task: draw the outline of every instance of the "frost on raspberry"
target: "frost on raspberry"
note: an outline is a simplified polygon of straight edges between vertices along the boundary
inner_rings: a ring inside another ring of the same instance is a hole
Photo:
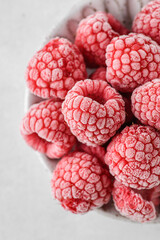
[[[86,68],[84,62],[83,57],[76,45],[72,44],[71,42],[66,39],[57,37],[51,40],[39,51],[33,56],[28,65],[26,73],[26,79],[27,85],[32,93],[43,98],[57,97],[61,99],[64,99],[69,89],[71,89],[77,81],[85,79],[87,77]]]
[[[115,206],[115,207],[120,214],[134,221],[143,222],[151,221],[155,219],[156,219],[156,210],[154,205],[152,201],[149,201],[143,198],[143,196],[141,193],[137,193],[132,189],[129,187],[127,187],[121,183],[120,183],[117,181],[114,182],[113,192],[112,190],[113,199]]]
[[[85,213],[93,209],[98,208],[105,204],[109,202],[111,195],[111,190],[112,186],[111,181],[111,177],[108,171],[102,167],[98,159],[86,153],[80,152],[74,152],[64,157],[59,161],[53,174],[52,180],[51,182],[53,194],[55,198],[59,200],[61,204],[65,209],[70,211],[73,213]]]
[[[106,75],[107,80],[113,87],[122,92],[132,92],[136,87],[154,79],[160,77],[160,46],[154,41],[153,41],[148,37],[142,34],[130,33],[131,34],[118,37],[113,39],[109,45],[107,46],[106,55],[107,72]]]
[[[133,22],[133,27],[132,25],[133,32],[140,33],[142,33],[150,37],[159,44],[160,44],[160,33],[159,35],[160,29],[160,0],[154,0],[156,1],[152,1],[145,6],[135,17],[134,21]]]
[[[150,189],[160,184],[160,133],[153,128],[148,126],[143,126],[134,124],[134,125],[125,128],[121,133],[114,137],[110,143],[107,148],[107,152],[105,156],[105,163],[109,165],[110,173],[115,176],[116,180],[120,182],[126,186],[137,189]]]
[[[88,145],[88,146],[92,146],[101,145],[108,141],[116,132],[125,121],[125,109],[124,102],[120,94],[116,92],[116,90],[110,87],[108,83],[102,80],[95,80],[86,79],[86,80],[77,82],[74,87],[69,91],[62,105],[62,113],[64,114],[64,118],[70,128],[71,132],[76,136],[79,141]]]
[[[86,64],[91,67],[98,66],[105,66],[105,54],[106,48],[107,46],[114,37],[119,36],[119,32],[124,34],[128,32],[126,28],[119,23],[117,19],[116,19],[110,14],[108,14],[104,12],[97,12],[94,14],[90,15],[86,18],[81,20],[77,29],[75,43],[78,46],[84,57]],[[113,29],[112,27],[113,24]]]
[[[160,79],[156,79],[149,82],[148,82],[141,86],[135,89],[133,93],[132,94],[132,99],[131,97],[132,103],[132,112],[134,113],[135,117],[139,119],[141,123],[155,127],[158,130],[160,130]]]
[[[98,68],[90,75],[90,79],[95,80],[99,80],[97,79],[102,80],[106,81],[106,68],[104,67],[100,67]]]
[[[46,100],[39,103],[31,106],[31,107],[24,117],[22,121],[20,130],[22,135],[24,139],[28,144],[30,146],[34,149],[40,152],[46,154],[50,158],[58,158],[69,152],[75,142],[75,138],[70,131],[70,130],[66,123],[65,123],[63,115],[61,111],[61,102],[55,102],[51,98],[50,100]]]

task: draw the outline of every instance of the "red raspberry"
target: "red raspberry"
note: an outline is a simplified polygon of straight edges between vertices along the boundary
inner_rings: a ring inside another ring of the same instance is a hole
[[[116,132],[125,121],[125,113],[124,102],[120,94],[116,92],[116,90],[110,87],[108,83],[102,80],[92,80],[88,79],[86,80],[77,82],[73,88],[69,91],[62,105],[62,111],[64,115],[65,120],[70,128],[72,133],[76,136],[79,141],[88,145],[88,146],[92,146],[101,145],[109,140]]]
[[[26,78],[27,84],[31,92],[38,96],[44,98],[48,98],[54,96],[59,98],[64,99],[69,89],[71,89],[77,81],[85,79],[87,77],[86,68],[84,62],[83,57],[78,48],[66,39],[62,38],[54,38],[39,51],[33,56],[28,65],[26,73]]]
[[[107,81],[114,87],[118,90],[122,92],[132,92],[137,86],[141,85],[146,82],[156,78],[160,77],[160,47],[157,43],[153,41],[148,37],[144,35],[140,34],[131,33],[131,34],[114,38],[111,42],[107,47],[106,57],[107,71]]]
[[[60,201],[62,206],[66,209],[74,213],[85,213],[93,209],[98,208],[105,204],[109,202],[111,195],[111,177],[108,171],[101,166],[97,158],[85,153],[81,152],[75,152],[64,157],[59,161],[53,174],[52,182],[52,188],[54,197]]]
[[[61,111],[61,102],[55,102],[51,99],[52,100],[46,100],[32,106],[31,107],[25,116],[22,121],[21,128],[21,133],[24,138],[28,144],[36,150],[42,153],[45,153],[48,157],[53,158],[58,158],[62,156],[67,153],[71,149],[75,142],[75,137],[71,133],[68,127],[64,121],[63,115]]]
[[[160,29],[160,0],[156,0],[147,4],[135,17],[132,28],[134,32],[138,33],[142,33],[150,37],[159,44],[160,44],[160,33],[159,35]]]
[[[82,151],[89,154],[94,156],[100,160],[101,162],[101,163],[105,164],[104,158],[106,153],[105,148],[101,146],[97,145],[96,147],[90,146],[84,145],[86,144],[78,143],[77,150],[78,151]]]
[[[117,30],[119,27],[120,32],[127,32],[125,28],[110,14],[108,14],[104,12],[97,12],[94,14],[90,15],[86,18],[81,20],[77,29],[75,44],[78,46],[84,57],[87,65],[92,67],[94,66],[101,65],[105,66],[105,54],[106,48],[107,46],[114,37],[119,36],[119,33],[114,31],[114,27]],[[113,24],[113,30],[112,27],[112,22]],[[116,24],[118,27],[116,28]]]
[[[114,187],[112,192],[113,196],[115,207],[120,214],[134,221],[143,222],[145,222],[153,220],[156,218],[156,212],[155,207],[152,201],[148,201],[144,199],[142,195],[139,193],[135,193],[135,191],[130,188],[125,186],[117,181],[114,182]]]
[[[143,124],[152,126],[159,130],[160,130],[160,79],[155,79],[150,82],[146,83],[143,85],[135,89],[132,95],[132,99],[131,97],[132,103],[132,110],[136,118],[138,118]]]
[[[95,72],[91,74],[90,79],[94,80],[98,80],[98,79],[106,81],[106,68],[104,67],[99,67]]]
[[[111,143],[108,145],[107,152],[105,156],[105,161],[109,166],[110,171],[113,176],[119,181],[123,183],[123,184],[132,188],[139,189],[150,189],[160,184],[160,133],[153,128],[148,126],[140,126],[135,124],[129,127],[127,126],[122,132],[112,139]]]

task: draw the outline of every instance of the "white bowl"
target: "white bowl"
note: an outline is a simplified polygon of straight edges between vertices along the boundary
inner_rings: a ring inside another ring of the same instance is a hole
[[[54,26],[50,33],[46,36],[42,46],[46,44],[52,38],[57,36],[66,38],[73,42],[74,42],[74,38],[77,26],[80,20],[93,13],[99,10],[103,11],[107,11],[114,15],[117,19],[127,27],[130,28],[135,15],[139,12],[142,7],[147,4],[151,0],[81,0],[75,5],[74,5],[68,15],[61,21]],[[117,218],[129,221],[128,219],[121,216],[115,209],[112,202],[111,203],[99,209],[99,212],[113,218]],[[48,170],[52,173],[58,161],[59,160],[52,160],[47,157],[43,154],[37,153],[41,161]],[[32,104],[37,103],[43,100],[45,100],[35,96],[26,89],[25,100],[25,111],[27,111]],[[160,216],[159,218],[152,222],[160,222]]]

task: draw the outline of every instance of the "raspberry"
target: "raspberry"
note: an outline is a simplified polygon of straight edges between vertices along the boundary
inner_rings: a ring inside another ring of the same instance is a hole
[[[160,133],[153,128],[148,126],[140,126],[135,124],[129,127],[127,126],[121,133],[114,137],[110,143],[107,148],[107,152],[105,156],[105,162],[109,165],[110,173],[119,181],[125,185],[137,189],[150,189],[160,184]]]
[[[146,83],[143,85],[135,89],[133,93],[132,94],[132,99],[131,97],[132,103],[132,110],[136,118],[138,118],[143,124],[152,126],[159,130],[160,130],[160,79],[155,79],[150,82]]]
[[[145,222],[153,220],[156,218],[156,212],[155,207],[152,201],[148,201],[143,198],[140,193],[136,193],[130,188],[125,186],[117,181],[114,182],[114,187],[112,193],[115,206],[115,207],[120,214],[134,221],[143,222]]]
[[[49,98],[53,96],[57,97],[61,99],[64,99],[69,89],[71,89],[77,81],[85,79],[87,77],[86,68],[84,62],[83,57],[78,48],[66,39],[57,37],[53,39],[44,46],[41,50],[36,53],[30,61],[27,68],[26,74],[26,78],[27,84],[31,92],[40,97],[45,98]]]
[[[135,17],[132,28],[134,32],[138,33],[142,33],[150,37],[159,44],[160,44],[160,34],[159,36],[160,28],[160,0],[155,0],[157,1],[153,1],[147,4]]]
[[[96,147],[90,146],[84,145],[86,144],[78,143],[77,150],[78,151],[82,151],[89,154],[94,156],[100,160],[101,162],[101,163],[105,164],[104,158],[106,153],[105,148],[101,146],[97,145]]]
[[[98,79],[106,81],[106,68],[104,67],[99,67],[95,72],[91,74],[90,79],[94,80],[98,80]]]
[[[58,158],[62,156],[67,153],[71,149],[75,142],[75,137],[71,133],[68,127],[64,121],[63,115],[61,111],[61,102],[55,102],[51,99],[52,100],[47,100],[43,101],[38,104],[32,105],[31,107],[25,116],[22,121],[21,128],[21,133],[27,143],[36,150],[42,153],[45,153],[48,157],[53,158]]]
[[[110,14],[106,14],[105,12],[97,12],[94,14],[90,15],[86,18],[81,20],[77,29],[75,43],[78,46],[84,57],[87,65],[93,67],[98,65],[102,66],[101,65],[105,66],[105,54],[106,48],[107,46],[114,37],[119,36],[119,33],[114,31],[114,27],[117,30],[119,27],[120,32],[127,32],[125,28]],[[112,22],[113,24],[113,30],[112,27]],[[118,27],[116,28],[116,24]]]
[[[64,115],[64,118],[70,128],[72,133],[76,136],[79,141],[88,145],[88,146],[92,146],[101,145],[109,140],[116,132],[125,121],[125,113],[124,102],[120,94],[116,92],[116,90],[110,87],[108,83],[102,80],[95,80],[85,79],[87,80],[77,82],[73,88],[69,91],[62,105],[62,111]]]
[[[58,163],[54,172],[53,173],[53,177],[51,183],[54,197],[60,201],[62,206],[66,209],[74,213],[85,213],[93,209],[98,208],[105,204],[109,202],[111,195],[111,179],[108,171],[101,166],[97,158],[85,153],[81,152],[75,152],[62,158]]]
[[[157,43],[153,41],[148,37],[142,34],[130,33],[129,35],[123,36],[118,37],[113,39],[107,47],[106,55],[107,73],[107,80],[113,87],[122,92],[132,92],[136,87],[145,83],[146,82],[154,79],[160,77],[160,47]]]

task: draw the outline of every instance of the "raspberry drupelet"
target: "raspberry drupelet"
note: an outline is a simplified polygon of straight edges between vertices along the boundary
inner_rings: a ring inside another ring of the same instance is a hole
[[[62,103],[60,102],[55,102],[51,99],[47,100],[41,102],[37,104],[32,105],[24,117],[21,124],[21,133],[25,140],[28,144],[30,146],[36,150],[47,155],[48,157],[53,158],[58,158],[69,152],[76,140],[70,131],[70,130],[66,123],[65,123],[63,115],[61,111],[61,107]]]
[[[36,53],[30,61],[27,68],[26,75],[26,79],[27,85],[32,93],[43,98],[57,97],[61,99],[64,99],[69,89],[71,89],[77,81],[85,79],[87,76],[86,68],[84,62],[83,57],[76,45],[72,44],[71,42],[66,39],[57,37],[51,40],[40,50]]]
[[[154,0],[156,1],[152,1],[142,8],[142,10],[136,15],[132,26],[133,32],[140,33],[142,33],[150,37],[159,44],[160,44],[160,33],[159,35],[160,29],[160,0]]]
[[[148,82],[141,86],[137,88],[133,91],[131,99],[132,103],[132,112],[134,113],[135,117],[139,119],[141,123],[155,127],[158,130],[160,130],[160,79],[156,79],[149,82]]]
[[[109,45],[107,46],[106,55],[107,72],[106,76],[107,80],[113,87],[122,92],[132,92],[136,87],[154,79],[160,77],[160,46],[156,42],[152,40],[148,37],[142,34],[130,33],[131,34],[118,37],[113,39]]]
[[[143,222],[151,221],[155,219],[156,219],[156,211],[155,206],[151,199],[150,198],[150,189],[148,193],[149,194],[145,193],[145,195],[148,195],[149,200],[147,200],[143,197],[143,193],[137,193],[132,189],[129,187],[127,187],[121,183],[117,181],[115,181],[112,193],[115,207],[120,214],[134,221]]]
[[[94,80],[98,80],[98,79],[102,80],[107,81],[106,78],[106,68],[104,67],[100,67],[94,71],[90,76],[90,79]]]
[[[105,54],[106,48],[107,46],[114,37],[119,36],[119,32],[121,34],[126,34],[129,32],[128,31],[125,27],[120,24],[118,20],[114,18],[111,14],[108,14],[104,12],[97,12],[94,14],[90,15],[86,18],[81,20],[77,29],[75,43],[79,48],[83,55],[86,63],[88,67],[101,66],[105,66]],[[113,29],[112,27],[113,24]]]
[[[102,80],[95,80],[85,79],[87,80],[77,82],[73,88],[69,91],[62,105],[62,113],[64,114],[64,118],[70,128],[71,132],[76,136],[79,141],[88,145],[88,146],[92,146],[101,145],[108,141],[112,137],[125,121],[125,105],[123,100],[120,94],[114,89],[110,87],[108,83]]]
[[[134,124],[134,125],[127,127],[120,133],[115,136],[109,144],[107,148],[107,152],[105,156],[105,160],[106,164],[108,164],[110,172],[115,178],[115,179],[123,184],[132,188],[139,189],[150,189],[160,184],[160,133],[153,128],[149,126],[143,126]]]
[[[52,180],[51,182],[53,194],[56,199],[60,201],[61,205],[67,210],[71,211],[73,213],[85,213],[93,209],[101,207],[103,205],[108,203],[111,197],[111,192],[112,188],[111,177],[107,169],[104,169],[101,165],[99,160],[95,157],[86,153],[82,152],[74,152],[64,157],[59,161],[53,174]]]

